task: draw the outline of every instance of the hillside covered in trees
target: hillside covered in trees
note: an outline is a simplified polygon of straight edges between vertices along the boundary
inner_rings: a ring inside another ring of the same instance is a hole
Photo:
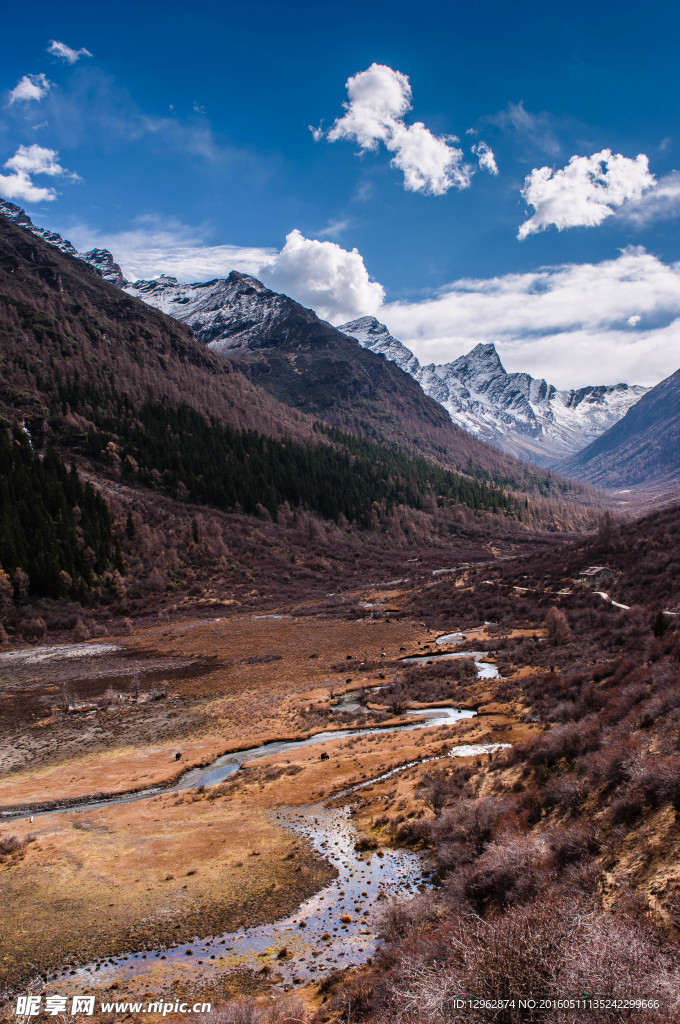
[[[308,381],[325,379],[339,360],[338,387],[350,369],[361,377],[361,360],[379,360],[382,369],[369,390],[354,394],[356,417],[351,416],[353,388],[343,390],[341,416],[331,401],[296,409],[290,395],[281,392],[284,402],[195,340],[188,328],[103,280],[94,269],[0,217],[0,417],[12,459],[21,456],[23,469],[0,496],[7,535],[0,560],[16,591],[16,571],[28,574],[30,591],[37,597],[113,600],[110,572],[125,576],[142,568],[125,545],[125,521],[131,507],[122,505],[106,527],[105,506],[91,487],[78,490],[78,472],[95,485],[108,481],[126,486],[127,503],[135,489],[233,513],[276,518],[282,506],[359,530],[391,529],[400,508],[427,515],[461,507],[476,516],[504,519],[515,531],[531,527],[558,529],[590,521],[590,512],[579,504],[580,492],[558,477],[527,466],[484,445],[449,423],[439,406],[420,393],[414,381],[333,329],[319,349],[314,333],[321,321],[284,302],[286,324],[280,356],[287,365],[301,344]],[[44,538],[45,554],[30,553],[24,530]],[[51,474],[63,483],[47,486],[50,495],[35,501],[43,476]],[[271,329],[258,349],[258,360],[278,342]],[[78,464],[64,485],[59,461]],[[434,532],[447,537],[453,527],[439,517]],[[410,437],[408,443],[389,426],[397,421]],[[405,539],[411,527],[399,527],[394,535]],[[409,384],[402,394],[397,373]],[[16,510],[31,509],[22,521]],[[146,564],[146,574],[159,568]]]
[[[74,465],[69,470],[53,448],[42,459],[32,449],[27,435],[15,427],[10,437],[5,430],[0,430],[0,564],[12,578],[18,598],[26,597],[28,592],[55,598],[69,596],[84,598],[94,578],[102,573],[115,560],[121,569],[120,552],[114,553],[110,514],[106,502],[90,483],[83,484]]]

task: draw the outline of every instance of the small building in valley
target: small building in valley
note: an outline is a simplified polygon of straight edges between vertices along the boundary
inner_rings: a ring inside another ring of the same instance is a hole
[[[614,571],[604,566],[590,566],[583,570],[579,574],[579,581],[589,585],[599,585],[613,579],[615,575]]]

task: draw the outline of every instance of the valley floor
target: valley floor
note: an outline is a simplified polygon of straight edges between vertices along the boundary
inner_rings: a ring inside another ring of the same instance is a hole
[[[464,689],[462,703],[480,715],[422,729],[392,732],[390,726],[413,723],[401,706],[390,708],[377,691],[364,706],[353,702],[351,692],[390,684],[401,671],[400,657],[456,649],[435,643],[437,632],[408,617],[395,619],[383,611],[404,603],[399,588],[367,589],[351,596],[367,605],[365,618],[354,620],[316,615],[296,619],[284,612],[185,621],[142,629],[114,642],[19,649],[0,656],[3,697],[15,706],[20,691],[23,720],[5,717],[0,802],[0,849],[10,851],[0,867],[3,893],[1,979],[9,992],[36,982],[44,992],[62,991],[64,983],[49,980],[82,964],[134,950],[158,949],[284,917],[330,881],[335,871],[306,838],[280,825],[271,813],[278,807],[303,807],[410,761],[414,766],[359,793],[360,821],[369,829],[372,814],[398,804],[406,806],[428,758],[444,756],[454,744],[506,743],[527,733],[510,708],[484,707],[492,697],[487,681],[473,679]],[[174,789],[181,774],[227,753],[282,739],[297,739],[328,730],[366,729],[369,724],[374,731],[263,756],[215,787]],[[209,982],[200,969],[176,965],[172,971],[156,957],[151,968],[126,983],[125,993],[198,991]],[[262,985],[262,976],[228,963],[210,972],[209,995]],[[158,786],[157,794],[129,802],[108,802],[111,797]],[[485,649],[484,627],[467,634],[467,649]],[[90,985],[87,991],[124,993],[109,970],[105,986]],[[274,953],[261,964],[276,977]]]
[[[589,989],[600,971],[613,992],[629,984],[660,999],[661,1010],[612,1020],[677,1021],[672,1000],[679,900],[678,651],[673,617],[659,621],[633,599],[636,576],[622,567],[611,587],[613,604],[573,582],[585,556],[574,547],[557,557],[541,544],[523,558],[496,557],[473,564],[404,562],[403,575],[387,580],[371,567],[363,585],[288,605],[141,624],[124,635],[78,643],[20,645],[0,652],[0,936],[1,1019],[13,1020],[16,994],[92,994],[99,1000],[204,1000],[227,1008],[202,1019],[218,1024],[303,1020],[418,1024],[492,1019],[486,1011],[462,1016],[448,1008],[446,987],[473,986],[478,994]],[[162,1012],[143,1012],[99,1014],[102,1020],[161,1020]],[[494,1020],[558,1022],[566,1017],[507,1012]],[[664,586],[653,600],[675,610],[678,595]],[[624,568],[631,548],[622,541],[608,559]],[[572,935],[578,932],[579,967],[574,964]]]

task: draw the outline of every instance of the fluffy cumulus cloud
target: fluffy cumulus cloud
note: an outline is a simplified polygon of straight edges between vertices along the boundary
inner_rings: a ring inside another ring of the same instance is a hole
[[[22,77],[14,88],[10,91],[8,101],[9,105],[21,102],[39,101],[45,96],[52,86],[52,84],[43,73],[38,74],[28,74]]]
[[[68,171],[60,165],[57,151],[34,144],[29,146],[20,145],[15,154],[3,164],[11,172],[6,175],[0,174],[0,194],[9,199],[18,199],[29,202],[53,201],[58,194],[54,188],[36,184],[33,180],[33,176],[38,175],[67,178],[73,181],[79,180],[77,175]]]
[[[74,64],[82,57],[90,57],[93,55],[85,48],[75,49],[70,47],[62,42],[51,39],[46,51],[69,64]]]
[[[345,140],[357,142],[362,151],[376,151],[382,143],[393,155],[391,164],[403,172],[405,189],[439,196],[452,188],[466,188],[470,182],[472,168],[464,162],[463,151],[455,145],[458,137],[447,135],[436,136],[421,122],[407,124],[404,119],[412,107],[412,91],[408,76],[387,66],[374,63],[368,69],[350,77],[346,84],[348,99],[344,104],[345,112],[325,133],[322,129],[312,129],[316,141],[325,137],[330,142]]]
[[[384,298],[384,290],[380,284],[370,279],[362,257],[356,248],[349,252],[333,242],[307,239],[296,229],[287,236],[284,248],[270,264],[262,269],[260,276],[269,287],[290,295],[304,305],[312,308],[321,317],[335,323],[341,323],[359,316],[377,313]]]
[[[605,149],[590,156],[573,156],[565,167],[557,170],[547,167],[535,168],[526,178],[522,194],[528,206],[534,209],[534,214],[520,226],[518,237],[522,239],[553,226],[560,230],[577,226],[595,226],[600,224],[626,202],[634,203],[656,185],[656,180],[649,170],[648,159],[643,153],[632,159]]]
[[[588,384],[626,382],[652,385],[680,367],[680,263],[666,264],[641,247],[630,247],[614,259],[592,264],[563,264],[528,273],[511,274],[487,279],[460,279],[433,298],[418,302],[392,302],[384,305],[378,314],[395,336],[410,346],[423,363],[450,361],[483,341],[494,341],[508,371],[524,370],[545,378],[560,387],[580,387]]]

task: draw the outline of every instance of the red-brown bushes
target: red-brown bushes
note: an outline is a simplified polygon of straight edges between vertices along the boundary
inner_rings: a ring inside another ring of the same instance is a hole
[[[524,903],[533,898],[546,881],[549,868],[548,850],[544,842],[532,836],[508,833],[493,841],[481,856],[470,865],[462,868],[447,881],[448,900],[464,897],[477,914],[482,915],[503,911],[512,905]]]
[[[363,983],[362,999],[354,1002],[361,1015],[342,1019],[369,1019],[372,1024],[452,1024],[461,1020],[475,1024],[494,1020],[497,1024],[547,1024],[575,1020],[589,1024],[600,1024],[611,1017],[611,1012],[585,1006],[567,1013],[550,1005],[552,1001],[599,998],[659,1000],[659,1009],[616,1009],[615,1020],[662,1024],[678,1024],[676,1000],[680,974],[665,946],[650,928],[595,909],[585,896],[569,889],[550,894],[533,905],[516,907],[489,922],[464,914],[454,914],[434,931],[410,937],[381,961],[381,971],[369,993]],[[348,1010],[352,1003],[352,990],[348,985],[336,1000],[334,1010]],[[490,1008],[479,1005],[481,1000],[503,1001]],[[534,998],[535,1006],[521,1007],[518,1001]]]
[[[312,1024],[313,1014],[308,1011],[302,1000],[292,996],[276,1000],[273,1005],[263,1006],[250,997],[236,999],[223,1006],[217,1006],[208,1013],[201,1015],[200,1020],[206,1024],[307,1024]]]

